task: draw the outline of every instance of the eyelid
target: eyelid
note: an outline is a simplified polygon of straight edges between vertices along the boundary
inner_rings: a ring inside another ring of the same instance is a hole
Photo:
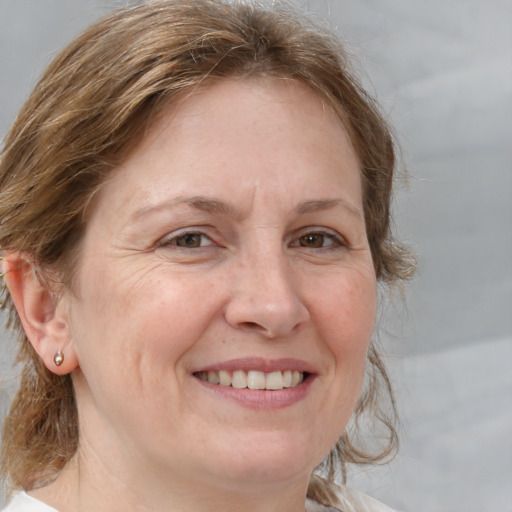
[[[319,248],[316,250],[324,249],[328,249],[342,247],[348,247],[349,245],[345,237],[344,237],[338,232],[329,228],[317,226],[307,226],[309,227],[302,228],[293,234],[291,242],[292,247],[297,242],[297,247],[301,247],[298,244],[299,239],[304,236],[310,234],[319,234],[325,236],[333,241],[332,247],[330,246]]]
[[[158,240],[155,245],[156,247],[173,246],[178,249],[190,250],[190,248],[185,248],[172,243],[175,240],[181,237],[192,234],[201,236],[207,238],[211,243],[205,245],[201,245],[196,249],[213,245],[216,243],[212,236],[206,232],[208,230],[202,226],[190,226],[192,227],[183,228],[173,231],[167,234]]]

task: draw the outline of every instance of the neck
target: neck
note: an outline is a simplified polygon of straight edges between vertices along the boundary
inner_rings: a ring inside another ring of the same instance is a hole
[[[308,477],[286,482],[271,482],[267,484],[260,482],[219,485],[214,482],[194,480],[187,474],[156,474],[141,469],[136,475],[113,473],[111,468],[88,455],[78,453],[67,465],[51,485],[29,492],[36,498],[55,508],[60,512],[83,512],[93,510],[97,512],[109,512],[129,510],[136,512],[216,512],[220,510],[227,510],[234,512],[304,512],[308,481]]]

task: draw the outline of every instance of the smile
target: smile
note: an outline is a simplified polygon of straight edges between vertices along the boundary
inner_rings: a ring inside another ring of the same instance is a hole
[[[247,371],[243,370],[227,371],[222,370],[218,371],[202,371],[194,373],[194,376],[203,381],[212,384],[224,387],[231,387],[239,389],[264,390],[281,390],[287,388],[293,388],[302,383],[308,374],[305,372],[300,372],[296,370],[275,371],[267,372],[252,370]]]

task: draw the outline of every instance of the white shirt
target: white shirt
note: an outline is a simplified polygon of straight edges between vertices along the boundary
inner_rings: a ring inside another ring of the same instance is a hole
[[[341,509],[324,506],[313,500],[307,499],[305,508],[307,512],[394,512],[390,508],[374,499],[364,494],[349,488],[340,488],[339,497],[342,504]],[[7,506],[2,512],[58,512],[57,510],[32,497],[25,492],[21,491],[15,493],[12,499]]]
[[[4,508],[2,512],[58,512],[57,510],[34,498],[29,496],[26,492],[22,491],[14,494],[12,499],[5,508]]]

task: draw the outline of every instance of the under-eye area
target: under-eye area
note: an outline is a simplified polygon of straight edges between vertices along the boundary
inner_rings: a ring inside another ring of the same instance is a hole
[[[253,370],[246,371],[242,370],[229,371],[222,370],[218,371],[205,371],[195,372],[194,376],[200,380],[215,385],[242,389],[265,390],[280,390],[295,387],[299,385],[309,378],[311,374],[294,370],[277,371],[265,372]]]

